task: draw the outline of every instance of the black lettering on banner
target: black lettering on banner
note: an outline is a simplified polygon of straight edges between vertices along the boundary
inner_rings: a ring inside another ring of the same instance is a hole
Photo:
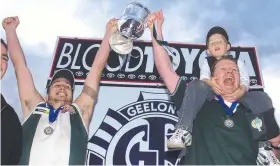
[[[103,71],[101,81],[101,86],[126,86],[149,87],[165,87],[154,63],[152,48],[151,42],[139,41],[135,41],[133,50],[130,56],[123,56],[111,51],[107,64]],[[67,68],[74,72],[77,85],[82,85],[91,67],[91,66],[102,40],[100,39],[89,39],[67,38],[59,37],[56,47],[53,59],[53,62],[49,78],[53,75],[56,70],[63,68]],[[200,68],[206,56],[205,51],[205,45],[190,44],[174,43],[170,43],[170,47],[175,54],[176,55],[169,55],[172,56],[173,64],[173,68],[179,76],[184,76],[188,82],[200,78]],[[245,62],[246,67],[249,73],[251,88],[263,88],[263,82],[260,68],[258,63],[258,59],[255,47],[232,47],[230,54]]]

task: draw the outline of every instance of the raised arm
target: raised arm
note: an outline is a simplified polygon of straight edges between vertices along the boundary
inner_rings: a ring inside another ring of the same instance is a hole
[[[23,51],[17,36],[16,29],[19,23],[19,21],[18,17],[9,17],[5,19],[4,19],[2,23],[4,30],[5,28],[8,48],[8,51],[15,70],[18,86],[19,95],[21,102],[23,114],[24,118],[28,116],[31,112],[32,110],[39,102],[44,101],[42,97],[36,89],[33,80],[31,73],[28,68],[26,62]]]
[[[82,92],[78,97],[75,102],[79,107],[81,111],[83,119],[86,124],[84,124],[88,127],[90,119],[91,119],[94,104],[97,96],[101,75],[106,63],[109,56],[110,51],[109,40],[112,34],[112,33],[116,32],[117,28],[117,20],[115,19],[111,19],[107,24],[106,28],[106,32],[100,47],[98,51],[92,64],[91,70],[90,70],[86,79],[84,85]]]
[[[151,32],[153,48],[153,53],[155,61],[156,67],[159,73],[168,89],[171,94],[175,91],[177,83],[178,83],[179,77],[175,71],[173,69],[169,56],[167,52],[162,46],[158,44],[156,40],[153,36],[153,29],[152,25],[155,20],[157,21],[157,25],[156,29],[158,34],[158,36],[162,41],[163,39],[162,30],[162,26],[164,19],[162,11],[160,10],[150,15],[148,21],[149,27]]]

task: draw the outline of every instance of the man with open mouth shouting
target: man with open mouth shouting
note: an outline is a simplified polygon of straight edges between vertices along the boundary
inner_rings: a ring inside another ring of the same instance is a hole
[[[174,133],[167,143],[168,148],[183,149],[187,146],[190,146],[190,153],[187,154],[188,164],[210,164],[256,164],[258,151],[256,142],[272,139],[269,146],[278,150],[280,141],[278,137],[274,139],[279,133],[279,129],[274,118],[274,109],[270,98],[266,93],[259,91],[247,92],[249,88],[249,77],[243,62],[239,60],[237,61],[227,53],[231,47],[227,33],[222,27],[214,27],[209,30],[206,38],[207,54],[209,55],[201,68],[200,80],[194,80],[187,85],[185,80],[173,71],[167,51],[160,44],[159,40],[163,40],[162,29],[164,18],[161,10],[150,15],[148,19],[148,25],[151,31],[154,56],[156,67],[171,95],[171,98],[178,110],[178,123],[176,124]],[[267,158],[273,158],[272,162],[277,161],[273,153]],[[157,33],[158,39],[154,38],[154,24]],[[194,140],[192,145],[192,134]],[[218,66],[219,70],[215,70]]]
[[[230,97],[228,97],[225,93],[233,93],[240,87],[240,76],[236,60],[235,60],[229,56],[224,56],[215,62],[211,70],[211,79],[215,79],[217,84],[224,93],[220,94],[221,95],[215,94],[213,98],[205,101],[194,119],[192,134],[192,145],[188,148],[188,152],[181,162],[184,166],[185,164],[196,165],[255,165],[256,163],[261,164],[279,164],[279,163],[273,154],[267,154],[263,152],[259,153],[259,141],[269,141],[270,145],[267,147],[275,146],[279,146],[280,142],[280,131],[274,116],[274,109],[271,109],[259,114],[255,114],[241,103],[237,101],[232,102]],[[177,86],[186,86],[181,83]],[[268,161],[262,159],[263,157],[268,159]],[[185,103],[181,105],[184,107]],[[265,157],[260,155],[265,155]]]
[[[23,142],[22,155],[19,164],[24,165],[84,165],[85,161],[88,136],[88,129],[91,117],[93,112],[93,108],[97,95],[101,74],[107,61],[110,52],[109,39],[112,34],[117,31],[117,19],[111,19],[107,24],[104,38],[92,64],[91,69],[88,74],[81,94],[73,101],[74,86],[75,86],[73,73],[67,69],[58,70],[53,76],[47,87],[47,95],[46,100],[42,97],[36,89],[33,82],[31,73],[28,69],[24,55],[17,36],[16,29],[19,24],[19,17],[7,17],[2,23],[6,33],[9,53],[15,69],[24,119],[23,126]]]

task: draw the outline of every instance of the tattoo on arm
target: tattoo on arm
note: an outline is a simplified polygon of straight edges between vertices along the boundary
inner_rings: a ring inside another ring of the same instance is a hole
[[[84,93],[89,96],[94,100],[95,100],[97,96],[97,92],[92,88],[86,85],[84,85],[82,92],[83,93]]]

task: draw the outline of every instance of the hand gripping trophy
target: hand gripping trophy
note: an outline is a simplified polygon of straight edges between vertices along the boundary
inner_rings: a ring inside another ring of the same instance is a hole
[[[110,45],[111,48],[117,53],[121,55],[131,54],[133,47],[133,41],[141,37],[143,34],[146,27],[146,20],[148,16],[150,13],[149,9],[143,5],[137,2],[133,2],[129,4],[128,4],[124,11],[123,15],[118,21],[118,31],[111,36],[109,41]]]

